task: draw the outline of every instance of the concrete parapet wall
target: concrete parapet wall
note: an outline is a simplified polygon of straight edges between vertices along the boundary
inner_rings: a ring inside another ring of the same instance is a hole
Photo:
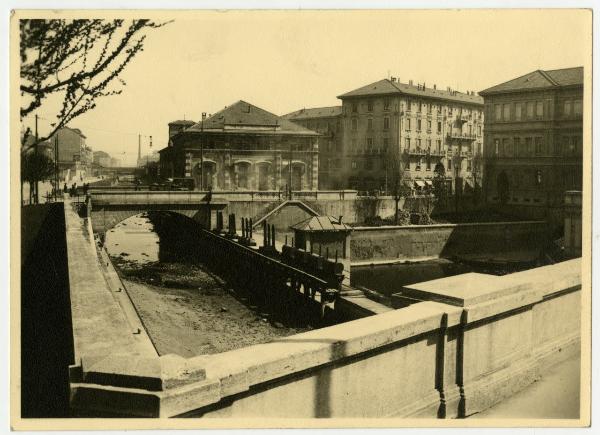
[[[535,250],[547,241],[548,228],[545,222],[535,221],[524,221],[520,222],[510,222],[424,225],[367,227],[355,227],[352,234],[351,245],[352,263],[392,261],[432,257],[447,257],[468,253],[472,254],[495,253],[523,249]]]
[[[581,259],[500,277],[476,274],[468,274],[412,285],[406,291],[422,301],[401,309],[229,352],[186,359],[169,355],[137,363],[134,356],[127,358],[108,355],[91,369],[82,368],[81,382],[72,382],[73,411],[80,416],[109,415],[133,416],[240,417],[464,417],[497,403],[542,376],[546,367],[578,350],[580,327]]]

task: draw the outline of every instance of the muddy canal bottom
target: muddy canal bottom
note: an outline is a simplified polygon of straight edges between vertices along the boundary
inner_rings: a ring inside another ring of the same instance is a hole
[[[308,330],[308,327],[292,327],[279,323],[259,307],[253,306],[244,298],[238,295],[222,280],[194,260],[194,251],[198,246],[191,246],[180,226],[173,226],[169,216],[145,214],[127,219],[107,233],[105,246],[159,354],[163,355],[173,353],[185,357],[222,352],[251,345],[262,343]]]

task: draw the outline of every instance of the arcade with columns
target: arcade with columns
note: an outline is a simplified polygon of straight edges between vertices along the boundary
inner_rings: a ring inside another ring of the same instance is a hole
[[[169,124],[169,145],[160,151],[160,175],[164,178],[193,178],[196,190],[244,190],[255,191],[284,190],[290,186],[292,190],[318,190],[318,133],[305,128],[244,102],[241,101],[197,123],[189,121],[175,121]]]

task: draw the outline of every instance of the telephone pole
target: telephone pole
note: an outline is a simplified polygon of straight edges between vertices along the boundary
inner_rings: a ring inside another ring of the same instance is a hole
[[[202,113],[201,126],[201,131],[200,152],[200,179],[201,177],[200,184],[200,191],[204,191],[204,181],[203,160],[204,137],[203,130],[203,124],[206,117],[206,113],[204,112]]]
[[[38,143],[39,139],[38,132],[38,116],[39,115],[35,114],[35,138],[36,142],[35,143],[34,152],[37,158],[38,150]],[[34,185],[34,203],[37,204],[39,199],[38,195],[39,187],[38,174],[36,174],[36,179]]]
[[[56,202],[58,198],[58,190],[60,189],[59,182],[59,146],[58,135],[55,135],[54,139],[55,145],[54,151],[55,167],[55,201]]]
[[[288,191],[288,195],[289,195],[288,199],[292,200],[292,165],[293,153],[292,144],[290,141],[290,151],[288,169],[288,186],[289,184]]]
[[[139,166],[141,161],[141,134],[138,134],[138,156],[136,164],[136,166]]]

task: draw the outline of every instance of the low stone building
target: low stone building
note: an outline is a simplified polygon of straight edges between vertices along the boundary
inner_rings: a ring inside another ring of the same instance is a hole
[[[214,190],[285,190],[290,184],[293,190],[318,190],[318,172],[319,134],[249,103],[241,100],[195,124],[175,122],[169,124],[169,145],[160,151],[160,175],[164,178],[193,178],[196,190],[205,190],[210,187]]]

